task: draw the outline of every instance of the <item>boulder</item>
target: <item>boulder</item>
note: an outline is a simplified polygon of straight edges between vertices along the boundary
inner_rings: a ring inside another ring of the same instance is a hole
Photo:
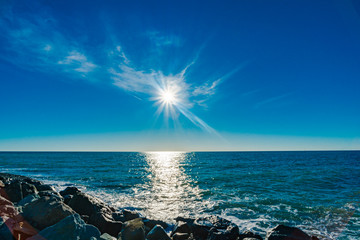
[[[283,225],[279,225],[267,232],[266,239],[269,240],[311,240],[311,237],[301,230],[297,228]]]
[[[26,240],[64,240],[62,239],[71,240],[95,240],[100,238],[100,234],[99,230],[95,227],[87,224],[82,220],[78,214],[73,214],[75,215],[70,215],[65,218],[54,225],[46,228],[38,233],[38,234]]]
[[[185,240],[189,239],[190,235],[191,234],[186,233],[182,233],[179,232],[175,233],[172,237],[173,240]]]
[[[205,239],[209,236],[210,230],[211,228],[216,229],[216,231],[212,231],[214,236],[218,238],[218,234],[222,237],[226,236],[226,238],[230,237],[230,235],[236,235],[236,237],[239,233],[239,230],[237,226],[226,219],[215,216],[208,216],[210,217],[205,217],[197,218],[193,223],[191,227],[195,238]],[[215,232],[219,232],[220,229],[222,233],[217,233]],[[227,228],[229,230],[226,232]]]
[[[239,236],[239,240],[252,239],[263,240],[263,238],[261,236],[250,231],[246,231],[242,233]]]
[[[167,234],[162,226],[158,225],[157,225],[147,234],[146,239],[149,240],[171,240],[171,239]]]
[[[124,227],[120,233],[118,237],[119,240],[144,240],[145,238],[145,227],[143,222],[141,218],[137,218],[126,222],[124,223]]]
[[[191,232],[191,226],[187,223],[182,221],[178,221],[180,222],[177,222],[175,226],[173,232],[172,230],[171,236],[172,236],[177,233],[185,233],[190,234]]]
[[[80,190],[78,188],[71,186],[73,187],[68,187],[65,189],[61,191],[60,190],[60,195],[62,196],[69,195],[73,195],[77,193],[80,193]]]
[[[55,224],[66,217],[73,214],[75,212],[71,208],[55,198],[51,197],[42,197],[38,199],[25,205],[23,209],[23,216],[31,225],[40,230]]]
[[[64,201],[63,197],[58,193],[56,191],[46,190],[47,191],[42,191],[38,192],[38,195],[41,197],[45,196],[54,197],[58,199],[60,201]]]
[[[153,220],[145,218],[143,218],[143,222],[145,226],[145,231],[147,235],[156,225],[160,225],[161,226],[165,229],[166,229],[170,226],[167,223],[160,220]]]
[[[37,194],[32,194],[27,196],[17,203],[17,206],[22,206],[22,207],[29,203],[34,201],[40,198],[41,197]]]
[[[124,209],[123,208],[122,213],[125,218],[125,221],[129,221],[137,218],[140,218],[140,214],[134,211],[128,210],[129,209]]]
[[[120,221],[116,221],[112,219],[112,216],[107,214],[100,211],[93,214],[88,218],[88,223],[93,225],[97,227],[100,231],[102,233],[108,233],[113,236],[118,236],[118,235],[122,228],[123,223]]]
[[[35,185],[38,192],[45,191],[49,191],[56,192],[55,188],[47,184],[42,184],[38,185],[37,186]]]
[[[7,184],[6,183],[4,188],[2,188],[1,195],[7,199],[13,202],[18,202],[28,195],[32,194],[37,193],[35,186],[31,184],[26,182],[22,182],[18,180],[14,180]]]
[[[113,218],[113,213],[110,207],[105,204],[104,202],[97,198],[91,196],[87,194],[79,192],[76,192],[76,189],[70,190],[76,193],[72,197],[68,202],[68,206],[69,206],[76,212],[81,215],[85,215],[89,217],[88,219],[88,223],[94,225],[99,229],[101,233],[108,233],[113,236],[117,236],[122,228],[122,222],[118,221]]]
[[[12,205],[0,205],[0,217],[5,219],[14,217],[19,214],[18,213],[18,212],[15,207],[11,204]]]

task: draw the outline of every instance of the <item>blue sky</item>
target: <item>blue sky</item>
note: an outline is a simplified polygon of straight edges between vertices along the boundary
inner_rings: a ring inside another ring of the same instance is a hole
[[[169,150],[273,150],[360,149],[360,2],[347,0],[335,1],[233,1],[9,1],[0,1],[0,150],[83,150],[126,151]]]

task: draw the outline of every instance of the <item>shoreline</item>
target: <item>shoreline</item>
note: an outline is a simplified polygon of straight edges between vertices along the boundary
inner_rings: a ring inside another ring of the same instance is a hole
[[[117,209],[107,204],[101,199],[81,191],[75,187],[68,187],[59,192],[52,186],[30,177],[5,173],[0,173],[0,239],[9,240],[14,239],[45,240],[69,239],[142,240],[247,240],[317,240],[316,236],[310,236],[298,228],[280,225],[268,230],[266,236],[247,231],[241,233],[238,226],[230,221],[217,216],[190,218],[177,217],[174,224],[168,223],[159,219],[149,219],[135,211],[124,209]]]

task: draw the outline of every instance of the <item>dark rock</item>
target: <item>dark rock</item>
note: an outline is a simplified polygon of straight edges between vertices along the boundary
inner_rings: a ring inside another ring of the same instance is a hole
[[[241,240],[258,240],[258,238],[248,237],[244,238]]]
[[[37,193],[37,191],[34,185],[24,182],[18,181],[20,180],[14,180],[16,181],[12,181],[7,184],[5,184],[5,186],[1,191],[1,195],[7,199],[13,202],[18,202],[28,195],[32,194]]]
[[[122,212],[125,218],[125,221],[129,221],[137,218],[140,218],[139,212],[138,214],[137,212],[125,209],[123,210],[122,211]]]
[[[144,218],[143,220],[145,227],[145,231],[147,235],[148,233],[148,232],[152,230],[156,225],[160,225],[161,226],[165,229],[169,227],[170,226],[166,223],[160,220],[153,220]]]
[[[50,197],[54,197],[58,199],[60,201],[64,201],[63,197],[58,193],[56,191],[52,191],[46,190],[47,191],[42,191],[38,192],[38,195],[41,197],[46,196]]]
[[[174,228],[174,230],[172,232],[171,236],[172,236],[177,233],[185,233],[190,234],[191,232],[191,226],[187,223],[182,221],[178,221]]]
[[[78,214],[74,214],[67,217],[62,220],[54,225],[47,228],[43,230],[36,235],[32,237],[27,239],[28,240],[65,240],[63,239],[70,240],[91,240],[91,239],[95,240],[100,238],[100,233],[98,229],[92,225],[88,225],[82,220]]]
[[[237,226],[235,225],[229,225],[227,229],[226,230],[222,229],[218,229],[214,227],[210,229],[209,234],[207,239],[210,240],[237,240],[239,237],[239,230]]]
[[[186,233],[182,233],[179,232],[175,233],[172,237],[173,240],[185,240],[189,239],[190,235],[191,234]]]
[[[144,223],[143,223],[141,218],[139,218],[125,222],[124,227],[120,233],[118,237],[119,240],[144,240],[145,238],[145,228]]]
[[[36,187],[36,188],[38,192],[45,191],[49,191],[56,192],[55,188],[49,185],[45,184],[41,184],[37,186]]]
[[[0,239],[3,240],[13,240],[13,233],[12,231],[15,226],[16,222],[12,219],[10,219],[12,218],[8,219],[0,225]],[[2,219],[3,218],[0,218],[0,223]]]
[[[88,223],[93,225],[97,227],[100,231],[102,233],[108,233],[113,236],[118,236],[118,235],[122,228],[123,223],[120,221],[116,221],[112,219],[111,215],[101,212],[97,212],[88,217],[89,218]]]
[[[229,232],[225,233],[213,234],[217,236],[217,235],[221,235],[222,237],[226,236],[228,238],[232,234],[234,234],[238,235],[238,227],[226,219],[215,216],[210,216],[208,217],[204,217],[198,218],[193,222],[192,227],[192,231],[194,235],[195,238],[206,239],[209,235],[211,227],[212,228],[214,228],[218,230],[225,230],[229,228]],[[237,230],[237,234],[236,233]]]
[[[146,239],[149,240],[171,240],[171,239],[167,234],[162,226],[158,225],[157,225],[147,234]]]
[[[80,193],[80,190],[78,188],[74,187],[68,187],[64,190],[60,191],[60,195],[62,196],[69,195],[73,195],[77,193]]]
[[[105,212],[112,213],[111,209],[102,201],[101,200],[84,193],[79,192],[75,194],[74,194],[70,201],[68,203],[69,206],[80,215],[86,215],[90,216],[96,213],[101,211]]]
[[[68,194],[70,195],[63,195],[63,199],[65,200],[63,200],[65,204],[68,204],[72,198],[74,196],[72,195]]]
[[[269,240],[311,240],[311,237],[301,230],[297,228],[293,227],[289,227],[284,225],[279,225],[267,232],[266,239]]]
[[[38,199],[25,205],[23,209],[23,215],[26,220],[36,228],[40,230],[55,224],[66,217],[74,213],[74,211],[69,207],[62,202],[57,200],[56,198],[50,197],[42,197]]]
[[[122,226],[122,221],[116,221],[113,217],[113,213],[111,209],[101,200],[84,193],[78,192],[73,195],[73,197],[69,200],[68,204],[74,211],[81,215],[85,215],[89,216],[88,223],[92,224],[98,228],[102,233],[108,233],[116,237],[121,230]]]
[[[239,236],[239,240],[244,240],[248,238],[250,239],[251,238],[259,240],[263,240],[263,238],[261,236],[250,231],[245,231],[245,232],[240,234]]]

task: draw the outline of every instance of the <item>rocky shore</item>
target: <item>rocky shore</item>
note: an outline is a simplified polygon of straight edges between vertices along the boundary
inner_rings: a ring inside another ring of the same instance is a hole
[[[297,228],[281,225],[269,230],[265,236],[250,232],[239,232],[239,227],[227,220],[216,216],[212,216],[193,219],[179,217],[175,219],[176,224],[170,224],[160,220],[149,219],[136,212],[125,209],[119,210],[108,205],[100,199],[80,191],[75,187],[70,187],[58,192],[51,186],[34,179],[22,176],[4,173],[0,173],[0,240],[78,240],[174,240],[296,240],[315,240],[319,238],[309,235]]]

